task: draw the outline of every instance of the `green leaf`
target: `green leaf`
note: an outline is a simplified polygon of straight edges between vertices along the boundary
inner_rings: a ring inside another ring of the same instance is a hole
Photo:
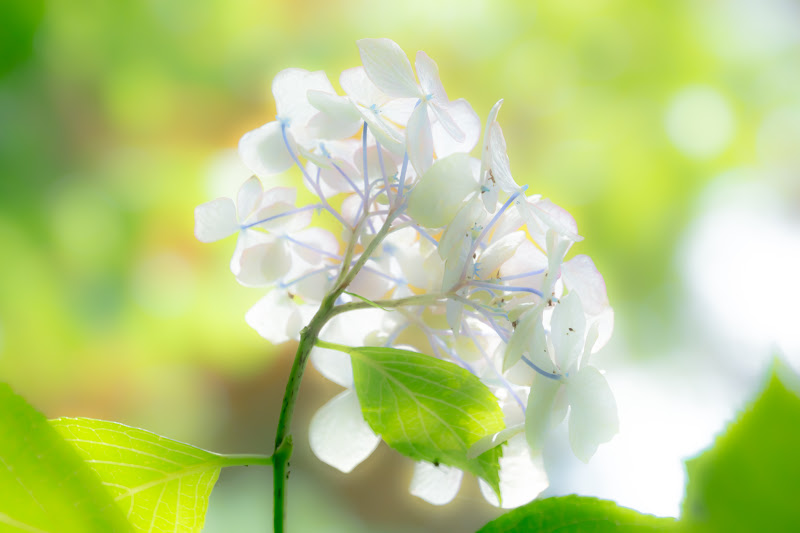
[[[606,532],[630,532],[671,531],[676,529],[677,522],[672,518],[661,518],[650,515],[641,514],[628,508],[620,507],[611,501],[588,497],[580,497],[575,495],[537,500],[509,512],[490,522],[480,529],[477,533],[536,532],[542,533],[555,532],[561,533]]]
[[[713,447],[698,457],[687,462],[688,481],[682,519],[690,529],[704,531],[796,531],[800,522],[800,458],[800,397],[790,389],[798,377],[784,367],[773,373],[766,388],[758,400],[733,423],[722,436],[718,437]]]
[[[371,347],[355,348],[337,347],[344,348],[351,354],[355,387],[365,419],[389,446],[412,459],[450,465],[471,472],[485,480],[499,494],[499,461],[502,451],[498,446],[472,459],[467,458],[468,449],[480,439],[504,428],[503,414],[493,394],[477,377],[457,365],[415,352],[389,348]]]
[[[271,458],[260,456],[228,456],[216,454],[139,429],[112,422],[81,418],[60,418],[50,422],[66,440],[71,443],[104,483],[137,531],[156,532],[198,532],[202,530],[210,494],[222,467],[249,464],[269,464]]]
[[[96,475],[48,423],[46,418],[13,392],[7,384],[0,384],[0,532],[102,533],[132,530]]]

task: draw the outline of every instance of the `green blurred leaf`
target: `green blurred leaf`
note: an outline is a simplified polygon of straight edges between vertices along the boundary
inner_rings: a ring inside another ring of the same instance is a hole
[[[757,401],[717,439],[713,447],[699,456],[687,462],[688,482],[682,517],[688,528],[693,530],[729,532],[744,531],[796,531],[800,524],[800,460],[796,457],[800,450],[800,397],[789,388],[798,377],[785,368],[772,372],[768,385]]]
[[[130,527],[97,477],[85,463],[48,423],[46,418],[13,392],[7,384],[0,384],[0,532],[106,533],[110,531],[130,532]]]
[[[480,439],[504,428],[503,414],[493,394],[477,377],[457,365],[415,352],[390,348],[364,347],[346,349],[351,356],[355,386],[365,419],[389,446],[412,459],[445,464],[466,470],[484,479],[499,494],[499,460],[502,454],[501,447],[494,448],[473,459],[466,458],[469,448]]]
[[[50,422],[66,440],[71,443],[100,477],[137,531],[200,532],[203,527],[210,494],[222,467],[249,464],[269,464],[270,458],[260,456],[228,456],[216,454],[139,429],[112,422],[81,418],[60,418]]]
[[[478,533],[495,533],[535,531],[540,533],[553,532],[565,533],[576,532],[638,532],[675,530],[676,521],[671,518],[663,518],[642,514],[627,508],[620,507],[611,501],[588,497],[581,497],[575,495],[537,500],[513,510],[486,524]]]

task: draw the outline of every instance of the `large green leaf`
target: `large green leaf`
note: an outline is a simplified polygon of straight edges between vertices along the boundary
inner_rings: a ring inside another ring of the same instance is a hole
[[[673,518],[661,518],[639,513],[630,509],[617,506],[614,502],[588,497],[580,497],[575,495],[537,500],[509,512],[490,522],[480,529],[478,533],[538,532],[538,533],[629,532],[668,531],[675,530],[676,522]]]
[[[0,383],[0,532],[104,533],[130,531],[129,525],[96,475],[48,423],[45,417],[11,391],[8,385]]]
[[[787,368],[781,368],[773,373],[767,387],[755,403],[717,439],[713,447],[698,457],[687,462],[688,481],[682,519],[690,529],[701,531],[735,532],[742,531],[797,531],[800,526],[800,399],[791,385],[798,379]]]
[[[455,364],[414,352],[389,348],[373,347],[353,348],[337,347],[351,354],[355,387],[365,419],[390,447],[413,459],[450,465],[471,472],[485,480],[499,495],[499,459],[502,453],[500,446],[472,459],[467,458],[468,449],[480,439],[504,428],[503,414],[494,395],[477,377]]]
[[[202,531],[210,493],[218,477],[221,467],[248,464],[269,464],[269,458],[257,456],[228,456],[216,454],[139,429],[112,422],[81,418],[60,418],[51,422],[61,435],[77,449],[79,453],[101,479],[136,530],[146,532],[197,532]]]

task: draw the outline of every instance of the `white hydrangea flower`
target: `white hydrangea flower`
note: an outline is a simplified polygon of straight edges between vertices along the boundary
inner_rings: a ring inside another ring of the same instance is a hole
[[[195,235],[204,243],[239,234],[230,267],[240,284],[267,289],[244,318],[262,337],[276,344],[297,338],[319,310],[342,305],[371,307],[335,316],[322,330],[322,339],[350,345],[397,346],[398,341],[419,352],[453,362],[477,376],[496,395],[505,415],[506,429],[482,439],[469,453],[477,454],[501,444],[500,485],[503,507],[512,508],[534,499],[548,484],[540,452],[546,431],[569,413],[570,442],[575,455],[586,462],[618,429],[615,402],[604,376],[589,363],[589,356],[606,344],[614,327],[603,277],[587,255],[568,256],[573,245],[583,240],[570,213],[549,200],[526,192],[513,178],[498,114],[503,101],[494,104],[485,122],[479,160],[469,155],[481,138],[480,120],[467,100],[450,100],[441,82],[437,64],[424,52],[416,53],[415,70],[402,49],[390,39],[363,39],[357,43],[363,65],[343,71],[338,79],[345,95],[338,95],[324,73],[289,68],[278,73],[272,83],[277,119],[242,136],[238,154],[255,175],[243,184],[235,199],[219,198],[195,208]],[[324,462],[348,473],[369,456],[380,441],[362,416],[348,354],[314,347],[311,362],[327,378],[346,388],[314,414],[309,432],[312,451]],[[464,472],[446,465],[421,462],[415,466],[410,493],[440,506],[456,497]],[[296,190],[282,187],[265,190],[259,178],[282,172],[296,165],[315,203],[296,207]],[[482,494],[494,505],[501,503],[487,483],[481,482]],[[391,308],[384,311],[369,306],[376,301]]]

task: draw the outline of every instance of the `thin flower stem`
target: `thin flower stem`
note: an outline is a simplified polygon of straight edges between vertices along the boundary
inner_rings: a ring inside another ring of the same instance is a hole
[[[333,289],[323,300],[319,309],[309,323],[301,332],[300,339],[287,383],[276,430],[275,449],[273,456],[273,525],[275,533],[283,533],[286,508],[286,484],[289,474],[288,465],[292,452],[292,437],[290,433],[290,426],[302,377],[312,349],[318,341],[319,334],[323,327],[331,318],[345,310],[358,308],[359,303],[368,306],[368,302],[354,302],[336,307],[335,303],[389,232],[393,220],[398,216],[404,205],[403,203],[398,210],[389,214],[384,224],[364,251],[351,267],[347,268],[352,259],[358,235],[368,217],[362,217],[352,236],[346,252],[339,278]]]

